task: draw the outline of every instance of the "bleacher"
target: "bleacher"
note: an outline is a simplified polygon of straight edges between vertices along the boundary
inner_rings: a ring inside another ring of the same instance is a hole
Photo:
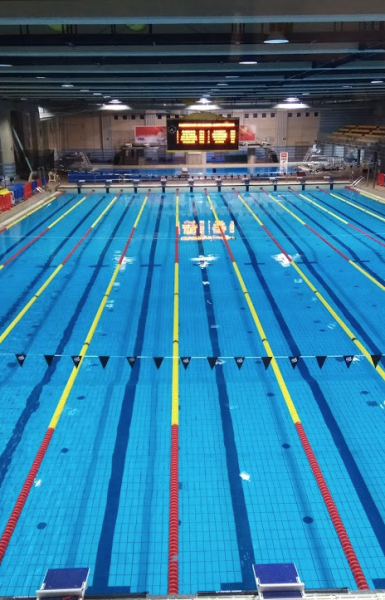
[[[328,140],[333,143],[344,143],[361,144],[359,143],[368,144],[385,143],[385,126],[373,125],[363,125],[359,126],[353,125],[345,126],[328,136]]]

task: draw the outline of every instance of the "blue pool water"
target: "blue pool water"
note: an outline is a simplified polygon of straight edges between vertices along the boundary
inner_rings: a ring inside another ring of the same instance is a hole
[[[91,591],[104,594],[145,591],[158,595],[167,593],[169,489],[175,226],[175,194],[152,191],[67,403],[0,566],[0,595],[35,595],[47,568],[90,566]],[[179,404],[179,593],[193,593],[199,590],[254,589],[251,563],[295,562],[302,579],[310,588],[356,586],[271,367],[266,370],[260,357],[266,354],[204,193],[180,194],[180,355],[192,357],[187,370],[180,365]],[[385,382],[364,357],[357,357],[348,369],[343,357],[361,353],[233,192],[209,193],[227,234],[235,258],[370,587],[385,588],[385,484],[382,474],[385,455]],[[145,196],[123,194],[0,345],[1,388],[0,451],[0,531],[5,527],[73,367],[71,356],[78,355]],[[245,194],[243,198],[371,354],[384,353],[384,292],[263,192]],[[114,197],[96,192],[1,271],[0,336]],[[385,279],[385,248],[292,192],[271,194],[384,285]],[[67,193],[0,236],[1,264],[82,197]],[[305,195],[385,243],[385,222],[319,190]],[[335,193],[385,219],[385,206],[348,190]],[[288,356],[304,356],[293,370]],[[16,362],[16,353],[27,354],[23,367]],[[321,371],[314,356],[328,356]],[[104,370],[97,356],[111,356]],[[206,357],[221,357],[212,370]],[[131,370],[127,356],[140,356]],[[43,355],[58,355],[48,367]],[[152,357],[165,357],[158,370]],[[246,357],[240,370],[233,357]],[[199,240],[195,235],[197,223],[205,237]]]

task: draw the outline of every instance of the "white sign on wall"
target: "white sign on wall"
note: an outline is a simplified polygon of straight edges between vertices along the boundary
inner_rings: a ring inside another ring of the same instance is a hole
[[[287,174],[288,168],[288,152],[281,152],[280,155],[280,172],[283,173]]]

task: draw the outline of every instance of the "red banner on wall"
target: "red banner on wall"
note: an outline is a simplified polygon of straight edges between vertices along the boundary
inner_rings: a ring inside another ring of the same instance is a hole
[[[240,125],[239,130],[239,141],[242,142],[255,142],[256,140],[256,126],[254,125]]]
[[[165,145],[167,133],[166,132],[166,126],[135,126],[135,142],[139,144],[154,144]]]

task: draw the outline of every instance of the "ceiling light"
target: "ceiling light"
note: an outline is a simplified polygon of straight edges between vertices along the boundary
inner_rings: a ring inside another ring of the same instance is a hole
[[[62,87],[65,88],[70,88],[74,87],[73,84],[62,84]]]
[[[384,83],[383,80],[373,80],[372,79],[371,84],[380,84]]]
[[[349,89],[347,88],[351,88],[354,86],[349,85],[345,85],[341,87],[345,88]]]
[[[35,78],[40,79],[44,79],[47,77],[43,76],[38,76]]]
[[[217,86],[228,86],[228,84],[226,83],[218,83]]]
[[[105,95],[104,98],[111,98],[111,96],[109,95]]]
[[[121,104],[121,101],[117,99],[112,99],[111,101],[110,99],[110,104]]]
[[[0,64],[0,67],[5,68],[11,67],[14,65],[10,64]]]
[[[101,96],[102,94],[103,93],[94,92],[93,95],[97,96]]]
[[[303,95],[301,96],[308,96],[311,94],[307,92],[305,92],[301,94]]]
[[[195,110],[202,111],[217,110],[221,108],[218,105],[214,104],[194,104],[187,107],[188,110]]]
[[[203,97],[197,101],[199,102],[197,103],[205,104],[209,104],[211,101],[208,99],[204,97]]]
[[[280,32],[276,32],[274,33],[270,33],[269,37],[263,42],[266,44],[282,44],[289,43],[289,40]]]
[[[122,104],[116,105],[117,104],[110,105],[112,104],[105,104],[107,105],[102,105],[101,111],[102,110],[109,110],[113,111],[126,110],[131,110],[131,108],[127,105]]]
[[[239,78],[239,76],[237,75],[226,75],[227,80],[228,79],[232,79]]]
[[[286,101],[282,103],[278,103],[275,107],[275,108],[286,109],[296,109],[309,108],[309,106],[304,103],[300,102],[288,102]]]
[[[243,60],[239,62],[239,64],[244,65],[253,65],[257,64],[257,61],[253,60]]]
[[[88,89],[82,89],[79,91],[85,93],[91,91]]]
[[[294,102],[299,102],[299,99],[296,97],[289,97],[285,99],[285,102],[296,103]]]

